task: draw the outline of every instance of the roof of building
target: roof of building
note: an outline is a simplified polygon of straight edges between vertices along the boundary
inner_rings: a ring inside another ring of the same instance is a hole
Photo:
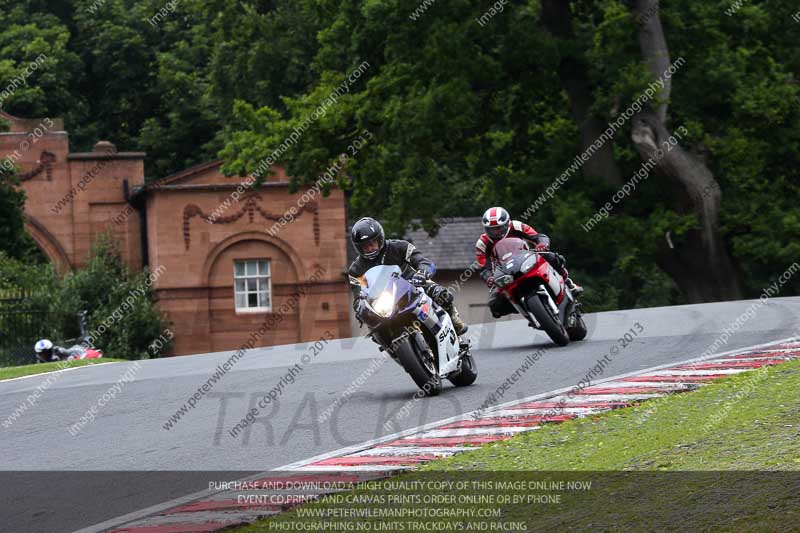
[[[475,243],[482,232],[481,217],[452,217],[440,220],[440,227],[436,236],[432,237],[423,229],[414,230],[406,233],[405,238],[411,242],[428,258],[433,261],[438,270],[465,270],[476,261],[475,250]],[[355,260],[355,251],[352,245],[348,242],[347,250],[349,262]],[[348,240],[350,228],[348,226]]]
[[[437,270],[464,270],[474,263],[476,259],[475,250],[475,243],[482,232],[481,217],[452,217],[441,220],[439,230],[435,237],[430,237],[424,229],[420,229],[407,232],[406,239],[413,243],[426,257],[433,261],[436,266]]]

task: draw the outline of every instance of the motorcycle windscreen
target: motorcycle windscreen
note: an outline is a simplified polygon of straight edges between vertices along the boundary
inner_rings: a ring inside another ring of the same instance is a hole
[[[367,299],[372,300],[377,299],[392,283],[394,273],[400,276],[402,270],[396,265],[379,265],[370,269],[365,273],[365,277],[367,284]],[[390,290],[389,293],[394,292]]]
[[[497,262],[501,262],[511,257],[516,253],[522,251],[526,251],[530,249],[527,242],[522,239],[510,237],[502,239],[495,244],[492,250],[492,256]]]

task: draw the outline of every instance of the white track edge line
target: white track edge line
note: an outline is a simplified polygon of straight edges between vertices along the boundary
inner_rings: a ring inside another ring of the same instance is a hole
[[[239,480],[246,481],[262,477],[269,472],[280,472],[295,471],[299,473],[304,473],[300,467],[326,459],[360,451],[444,424],[465,420],[470,418],[472,414],[480,412],[478,409],[469,412],[442,420],[375,439],[292,463]],[[204,496],[209,496],[223,491],[210,491],[204,490],[141,510],[132,512],[74,532],[72,533],[98,533],[112,527],[120,527],[166,509],[194,501]],[[575,385],[543,393],[493,406],[490,410],[485,410],[483,414],[508,407],[516,404],[538,400],[560,395],[573,389]],[[615,380],[624,377],[629,377],[693,362],[710,360],[710,358],[699,357],[691,359],[657,366],[611,377],[593,382],[597,384]],[[715,357],[721,357],[743,351],[761,348],[789,341],[796,341],[799,337],[787,337],[715,354]]]
[[[34,378],[67,372],[69,371],[101,366],[118,363],[120,361],[109,361],[107,362],[90,364],[78,366],[34,374],[33,374],[0,380],[0,385],[6,383],[25,379]]]
[[[311,458],[291,463],[274,469],[276,471],[290,471],[296,468],[326,459],[356,452],[381,444],[395,440],[442,425],[470,419],[474,413],[483,415],[521,403],[550,398],[571,391],[576,385],[571,386],[495,405],[485,410],[474,410],[466,413],[374,439],[368,441],[315,456]],[[704,358],[703,356],[656,366],[606,378],[592,382],[590,386],[644,374],[650,372],[701,361],[714,360],[710,358]],[[796,339],[798,337],[787,337],[731,350],[714,355],[713,359],[740,352],[765,347]]]

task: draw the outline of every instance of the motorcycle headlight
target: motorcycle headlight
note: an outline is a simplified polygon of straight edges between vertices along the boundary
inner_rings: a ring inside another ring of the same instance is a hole
[[[385,318],[390,316],[394,310],[394,295],[387,291],[385,291],[372,303],[372,307],[375,313]]]
[[[535,254],[533,254],[525,260],[522,264],[520,268],[522,273],[526,273],[536,264],[538,260],[538,256]]]

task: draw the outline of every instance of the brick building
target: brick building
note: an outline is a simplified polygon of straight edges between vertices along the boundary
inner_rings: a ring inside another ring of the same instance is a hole
[[[133,268],[162,272],[155,284],[156,301],[172,323],[175,336],[175,355],[237,349],[266,319],[273,318],[276,325],[256,341],[257,346],[309,341],[330,332],[337,337],[348,336],[351,310],[343,270],[346,265],[346,213],[343,192],[334,189],[328,197],[302,190],[290,193],[288,176],[278,167],[260,190],[241,186],[241,179],[220,174],[221,161],[208,162],[144,185],[144,153],[119,151],[111,142],[98,142],[89,153],[70,153],[68,136],[60,119],[22,119],[0,112],[0,116],[11,125],[10,131],[0,134],[0,162],[19,167],[26,196],[26,229],[60,272],[84,266],[92,244],[102,232],[110,232],[116,239],[125,261]]]

